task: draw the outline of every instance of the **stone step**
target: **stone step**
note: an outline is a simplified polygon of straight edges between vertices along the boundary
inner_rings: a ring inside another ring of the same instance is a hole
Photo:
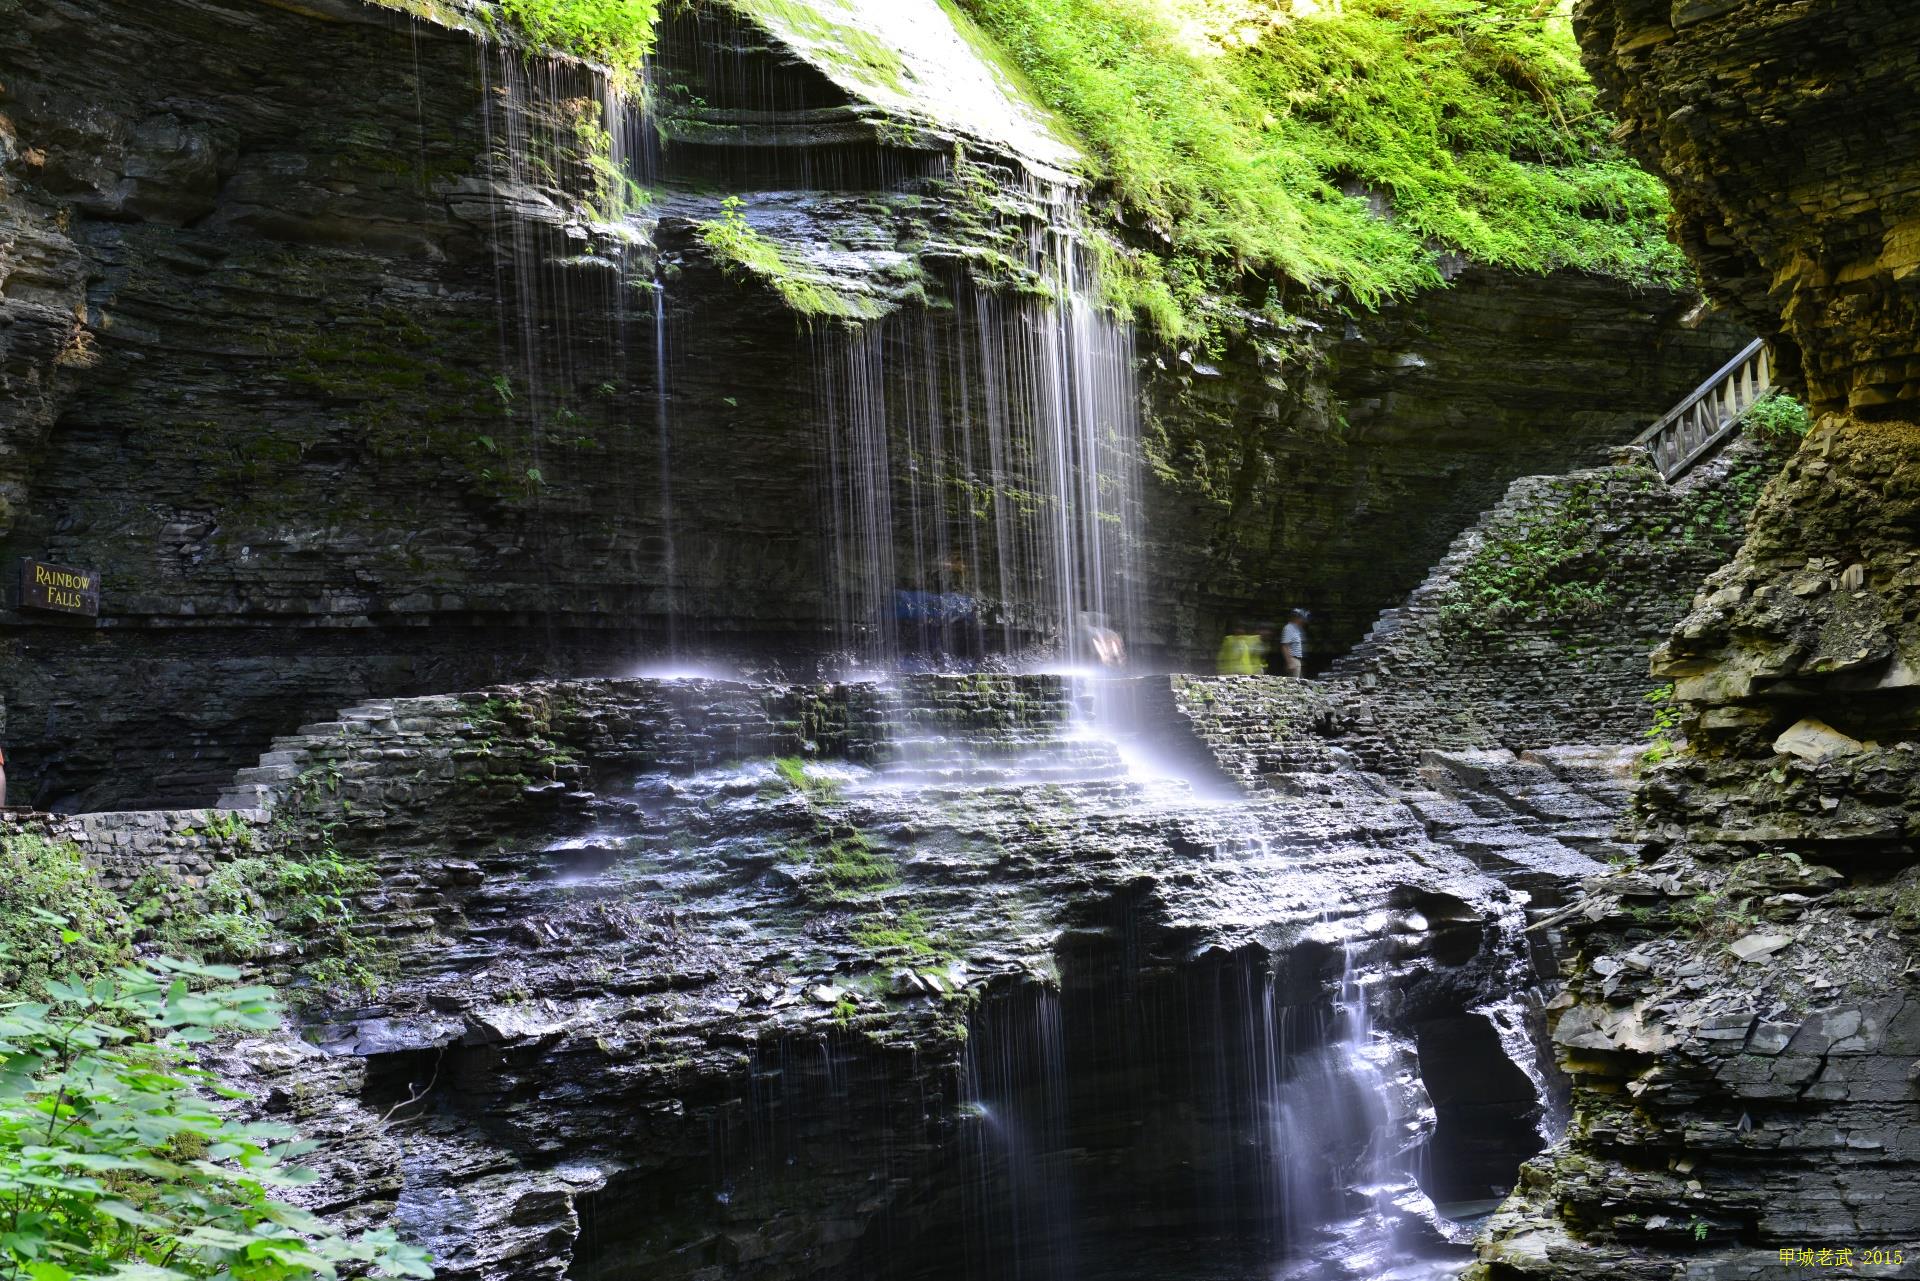
[[[301,771],[292,763],[250,767],[237,772],[234,778],[235,785],[269,784],[292,781],[298,778]]]
[[[360,723],[335,720],[328,722],[319,722],[300,726],[297,732],[300,736],[312,738],[336,738],[363,728]]]
[[[262,785],[236,786],[220,794],[216,807],[221,810],[256,811],[264,818],[275,795],[272,789]]]

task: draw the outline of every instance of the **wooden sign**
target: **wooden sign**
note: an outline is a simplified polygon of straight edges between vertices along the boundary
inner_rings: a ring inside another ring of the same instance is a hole
[[[98,616],[101,578],[96,571],[52,565],[24,558],[21,563],[20,608],[71,615]]]

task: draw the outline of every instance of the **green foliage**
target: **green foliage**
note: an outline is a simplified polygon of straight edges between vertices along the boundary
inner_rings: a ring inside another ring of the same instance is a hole
[[[1649,745],[1640,758],[1644,764],[1652,766],[1680,751],[1678,743],[1683,717],[1681,710],[1673,701],[1674,685],[1665,684],[1647,693],[1643,699],[1653,710],[1653,725],[1643,736]]]
[[[501,0],[501,11],[520,33],[533,42],[568,52],[610,68],[623,88],[636,85],[641,64],[653,47],[654,30],[659,14],[659,0]]]
[[[29,832],[0,835],[0,992],[37,996],[48,979],[70,971],[91,978],[126,960],[131,940],[130,924],[119,902],[99,884],[75,844]],[[72,922],[67,938],[46,928],[44,916],[51,911]]]
[[[1730,940],[1760,925],[1762,919],[1752,910],[1754,899],[1750,896],[1735,899],[1724,887],[1717,891],[1697,894],[1675,906],[1671,912],[1671,918],[1678,927],[1702,938],[1722,940]]]
[[[1748,429],[1761,440],[1777,445],[1790,447],[1806,436],[1811,426],[1811,416],[1806,406],[1794,398],[1782,392],[1775,391],[1762,398],[1749,409],[1745,416]]]
[[[1448,626],[1471,633],[1496,630],[1507,621],[1597,617],[1612,605],[1602,553],[1602,537],[1591,493],[1576,487],[1558,509],[1538,516],[1529,511],[1489,531],[1482,546],[1461,570],[1441,613]]]
[[[543,46],[606,66],[615,87],[628,94],[642,89],[639,71],[654,45],[654,30],[660,14],[661,0],[498,0],[499,10],[514,34],[532,45]],[[459,21],[458,11],[440,0],[371,0],[380,5],[432,21]],[[478,9],[473,16],[492,27],[488,9]]]
[[[338,1276],[342,1265],[371,1265],[382,1275],[432,1277],[425,1254],[384,1231],[349,1240],[314,1215],[277,1199],[276,1192],[311,1177],[285,1163],[304,1148],[286,1126],[238,1121],[208,1097],[242,1098],[194,1065],[193,1046],[228,1031],[257,1032],[277,1028],[281,1019],[267,989],[227,987],[235,972],[162,959],[117,968],[100,977],[48,981],[44,999],[0,1005],[0,1275],[11,1281],[49,1281],[108,1276],[134,1281],[291,1281]]]
[[[1891,906],[1891,918],[1896,928],[1907,931],[1920,931],[1920,877],[1893,891]]]
[[[580,156],[587,169],[591,187],[589,200],[592,216],[599,222],[616,222],[650,203],[650,193],[634,181],[614,158],[613,137],[603,122],[603,107],[596,99],[582,98],[567,103]],[[511,403],[510,382],[509,391],[502,403]],[[561,409],[562,414],[572,417],[572,411]]]
[[[871,319],[879,313],[875,305],[841,295],[803,277],[783,256],[778,246],[751,227],[746,218],[744,202],[738,195],[724,198],[720,218],[702,223],[696,233],[713,257],[729,275],[753,277],[772,287],[789,309],[806,318],[833,317],[848,319]]]
[[[1664,238],[1665,190],[1619,150],[1577,58],[1564,3],[1518,0],[1062,0],[957,0],[1010,55],[1044,100],[1077,124],[1119,195],[1160,237],[1164,252],[1107,263],[1119,301],[1141,309],[1163,329],[1190,326],[1195,297],[1244,271],[1344,291],[1362,306],[1442,281],[1436,248],[1458,250],[1480,261],[1534,272],[1569,265],[1654,284],[1686,279],[1684,259]],[[1391,212],[1381,217],[1367,193],[1384,196]]]
[[[187,892],[158,878],[144,879],[132,889],[136,918],[154,923],[156,937],[172,950],[211,962],[253,961],[278,957],[291,958],[308,977],[326,988],[353,987],[369,991],[377,985],[379,956],[358,932],[353,896],[371,887],[376,879],[367,864],[342,856],[323,833],[307,858],[288,853],[300,836],[284,830],[278,834],[284,848],[218,865],[198,892]]]
[[[232,843],[242,848],[252,848],[256,838],[254,825],[238,811],[212,811],[204,825],[197,829],[191,827],[184,829],[182,834],[187,837],[202,836],[219,841]]]
[[[1604,616],[1619,606],[1621,586],[1638,580],[1620,575],[1620,566],[1656,564],[1682,547],[1687,558],[1731,555],[1763,490],[1782,465],[1784,450],[1740,445],[1719,475],[1690,489],[1670,491],[1668,500],[1650,510],[1638,502],[1620,470],[1575,474],[1532,493],[1524,506],[1509,502],[1480,533],[1479,543],[1435,601],[1446,626],[1467,635],[1496,636],[1516,624],[1538,632],[1543,623],[1562,636],[1598,636]],[[1648,491],[1664,488],[1651,468],[1639,468],[1636,483]]]

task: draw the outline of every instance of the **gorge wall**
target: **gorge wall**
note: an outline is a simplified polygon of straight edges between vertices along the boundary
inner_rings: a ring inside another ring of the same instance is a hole
[[[1738,558],[1708,580],[1653,665],[1673,682],[1689,745],[1643,782],[1636,803],[1644,845],[1637,865],[1593,884],[1554,1038],[1575,1087],[1569,1142],[1531,1167],[1482,1254],[1486,1277],[1757,1277],[1829,1265],[1882,1276],[1920,1276],[1912,1232],[1920,1217],[1920,1000],[1916,1000],[1916,814],[1920,814],[1920,576],[1920,329],[1920,168],[1910,141],[1920,130],[1920,14],[1904,4],[1584,1],[1577,15],[1586,54],[1638,152],[1673,180],[1679,233],[1710,283],[1773,341],[1821,417],[1760,505]]]
[[[894,399],[925,396],[929,352],[950,405],[979,392],[963,360],[982,261],[1061,216],[1029,183],[1072,155],[1022,114],[895,123],[900,102],[861,100],[829,57],[706,7],[664,33],[655,120],[609,104],[597,75],[351,0],[287,6],[244,0],[9,5],[0,56],[0,554],[89,566],[104,575],[103,615],[94,627],[0,613],[0,691],[17,795],[62,808],[205,801],[274,734],[363,696],[465,688],[520,674],[612,671],[694,650],[778,657],[804,671],[834,642],[819,376],[841,334],[837,320],[801,323],[765,283],[728,277],[703,238],[728,190],[745,196],[745,219],[839,307],[890,313],[881,343]],[[1220,354],[1146,350],[1139,654],[1178,664],[1205,657],[1230,617],[1313,603],[1334,647],[1356,637],[1516,475],[1556,469],[1629,436],[1739,343],[1726,324],[1688,325],[1693,300],[1570,273],[1534,279],[1468,266],[1453,286],[1354,322],[1329,314],[1285,334],[1251,325]],[[970,501],[962,468],[943,504]]]
[[[309,1201],[349,1224],[387,1223],[433,1250],[438,1276],[495,1280],[571,1276],[888,1277],[1123,1275],[1146,1259],[1166,1277],[1293,1268],[1331,1276],[1355,1261],[1458,1260],[1464,1236],[1441,1207],[1484,1200],[1542,1142],[1518,898],[1466,856],[1426,837],[1415,813],[1297,733],[1291,765],[1245,736],[1259,718],[1212,719],[1194,741],[1248,784],[1228,797],[1129,769],[1122,740],[1088,734],[1076,705],[1089,691],[1059,677],[936,676],[838,686],[642,680],[540,682],[451,696],[371,701],[282,739],[227,799],[246,811],[34,820],[79,842],[107,881],[144,868],[140,929],[170,937],[214,869],[238,859],[330,857],[364,869],[355,931],[377,983],[322,982],[304,943],[247,957],[298,1009],[284,1031],[221,1044],[216,1066],[265,1112],[321,1139]],[[1185,697],[1297,699],[1312,687],[1274,678],[1139,680]],[[1258,777],[1231,765],[1241,752],[1259,755]]]

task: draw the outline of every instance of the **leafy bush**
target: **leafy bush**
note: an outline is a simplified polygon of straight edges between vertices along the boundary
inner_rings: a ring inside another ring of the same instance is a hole
[[[1684,749],[1684,716],[1681,708],[1673,702],[1674,685],[1665,684],[1644,695],[1643,700],[1652,709],[1652,725],[1642,736],[1649,744],[1639,758],[1644,765],[1655,765]]]
[[[257,1031],[278,1027],[280,1017],[266,989],[219,986],[195,992],[193,982],[231,984],[236,973],[173,961],[146,961],[85,982],[77,977],[46,982],[46,1000],[0,1004],[0,1263],[9,1279],[52,1281],[101,1276],[137,1281],[287,1281],[335,1277],[340,1263],[370,1264],[383,1275],[431,1277],[425,1254],[383,1231],[348,1240],[324,1222],[272,1194],[311,1177],[284,1163],[304,1148],[285,1126],[240,1122],[208,1097],[241,1098],[195,1066],[191,1047],[228,1030]]]
[[[576,54],[615,70],[617,78],[625,79],[636,73],[653,46],[653,34],[659,11],[659,0],[502,0],[501,10],[520,32],[536,43]]]
[[[1804,437],[1811,428],[1811,416],[1806,406],[1787,394],[1775,391],[1756,402],[1746,413],[1746,421],[1749,429],[1762,440],[1772,444],[1789,445]]]
[[[660,12],[660,0],[499,0],[499,11],[518,35],[532,44],[557,50],[600,64],[609,70],[614,84],[623,91],[631,92],[641,88],[639,73],[654,44],[654,29]],[[372,0],[379,5],[417,15],[433,15],[433,8],[424,0]]]
[[[369,946],[358,937],[353,895],[374,883],[373,872],[364,864],[344,857],[325,838],[308,858],[297,858],[282,850],[220,864],[197,893],[183,893],[163,883],[137,885],[133,897],[149,903],[136,914],[158,921],[157,937],[169,947],[204,961],[251,961],[277,955],[297,956],[307,975],[323,985],[371,988],[376,983]],[[281,832],[280,840],[292,840],[292,833]]]
[[[0,836],[0,992],[37,996],[46,980],[71,969],[91,978],[126,959],[131,937],[129,922],[119,902],[98,883],[75,844],[28,831]],[[74,938],[63,944],[57,931],[49,933],[40,914],[56,911],[74,923]]]
[[[1441,281],[1436,245],[1481,261],[1535,272],[1568,265],[1659,284],[1687,278],[1685,262],[1664,236],[1667,197],[1658,180],[1635,166],[1613,141],[1571,37],[1565,5],[1529,0],[1351,0],[1313,5],[1294,0],[956,0],[1010,55],[1041,96],[1079,128],[1121,198],[1148,221],[1167,247],[1158,272],[1134,258],[1129,301],[1160,315],[1242,270],[1344,289],[1362,305]],[[1369,192],[1385,197],[1387,216],[1370,205]]]

